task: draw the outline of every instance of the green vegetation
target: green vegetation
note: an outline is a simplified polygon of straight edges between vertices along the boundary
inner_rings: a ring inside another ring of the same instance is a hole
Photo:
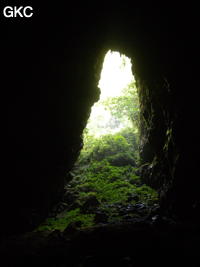
[[[156,204],[158,196],[157,192],[148,186],[143,184],[138,174],[139,164],[139,136],[138,132],[139,122],[139,103],[135,81],[133,81],[122,90],[122,94],[117,96],[110,96],[99,101],[94,111],[96,116],[98,110],[100,113],[98,119],[94,120],[89,119],[88,124],[83,134],[84,146],[76,163],[71,173],[72,178],[71,182],[66,185],[64,199],[63,198],[64,205],[61,212],[57,213],[54,218],[50,218],[36,230],[52,230],[57,229],[62,231],[71,224],[78,229],[97,225],[101,223],[116,223],[143,217],[148,216],[150,209]],[[103,115],[107,115],[105,121]]]
[[[90,149],[84,148],[71,174],[73,178],[66,186],[66,196],[74,201],[67,201],[64,211],[60,213],[54,218],[50,218],[36,230],[40,231],[45,230],[51,231],[57,229],[63,231],[66,227],[72,223],[76,223],[76,228],[82,228],[91,227],[100,223],[117,223],[125,220],[125,215],[131,218],[137,218],[138,216],[147,215],[151,206],[157,202],[157,192],[148,186],[141,183],[140,177],[136,174],[138,170],[137,165],[137,160],[127,139],[118,133],[114,135],[106,135],[95,141]],[[138,205],[144,205],[143,214],[138,214],[138,212],[130,209],[131,206],[133,208]]]
[[[93,221],[94,215],[92,214],[80,214],[80,209],[78,208],[73,210],[72,210],[61,213],[57,218],[49,218],[35,230],[38,231],[47,231],[58,230],[62,231],[66,229],[71,223],[75,223],[80,222],[80,224],[82,228],[89,227],[93,226]]]
[[[115,134],[104,135],[98,138],[92,136],[88,136],[83,139],[86,141],[80,155],[79,159],[78,164],[83,164],[88,162],[99,161],[106,159],[110,163],[115,166],[131,165],[135,166],[139,159],[138,148],[138,142],[136,134],[133,133],[131,128],[127,128]]]
[[[67,184],[65,188],[66,192],[65,196],[67,197],[65,208],[63,212],[57,214],[56,218],[49,218],[45,223],[40,226],[37,230],[41,231],[45,230],[50,231],[57,229],[62,231],[70,225],[74,224],[76,228],[80,229],[97,225],[100,223],[115,223],[125,221],[127,216],[132,219],[148,215],[150,209],[157,201],[157,192],[148,186],[142,183],[140,178],[137,174],[139,165],[138,140],[137,133],[134,133],[131,128],[126,128],[115,134],[104,135],[98,138],[87,136],[85,144],[77,161],[71,173],[72,178],[71,182]],[[143,210],[139,212],[133,207],[143,207]]]
[[[133,80],[127,87],[122,90],[122,94],[120,96],[116,97],[108,97],[106,100],[102,101],[108,111],[109,110],[111,113],[113,119],[114,117],[116,121],[117,120],[119,124],[123,124],[124,126],[124,122],[127,123],[127,120],[131,122],[132,124],[132,130],[133,130],[137,131],[139,126],[139,102],[136,85],[135,81]]]

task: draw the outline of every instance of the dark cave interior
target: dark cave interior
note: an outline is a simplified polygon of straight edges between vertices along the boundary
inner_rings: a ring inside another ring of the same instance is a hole
[[[2,61],[1,83],[2,93],[2,112],[3,118],[7,116],[5,126],[2,125],[3,139],[3,168],[1,178],[1,236],[3,240],[1,250],[6,258],[7,266],[21,266],[47,266],[142,266],[148,263],[165,266],[187,262],[189,266],[198,266],[196,250],[199,243],[199,222],[200,202],[198,168],[199,133],[196,127],[199,118],[198,77],[197,57],[198,53],[197,19],[194,8],[190,9],[183,6],[178,8],[164,7],[138,8],[123,4],[119,6],[95,8],[90,6],[66,8],[59,6],[59,10],[49,5],[47,9],[35,8],[37,14],[27,21],[1,19],[2,31],[1,43]],[[37,235],[29,241],[21,235],[33,230],[36,225],[46,218],[52,206],[59,201],[62,196],[66,175],[72,168],[82,146],[81,134],[86,125],[92,104],[99,98],[98,82],[103,58],[109,48],[125,54],[134,61],[134,73],[139,91],[141,110],[141,148],[140,155],[143,163],[142,178],[149,185],[158,190],[160,197],[160,212],[159,216],[175,220],[174,224],[161,221],[150,226],[144,223],[134,225],[110,227],[87,232],[74,237],[69,245],[69,240],[56,231],[44,241]],[[193,14],[190,20],[185,19],[188,13]],[[33,244],[38,239],[38,248]]]

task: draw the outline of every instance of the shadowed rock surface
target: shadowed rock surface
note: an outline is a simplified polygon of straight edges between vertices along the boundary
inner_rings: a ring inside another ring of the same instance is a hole
[[[124,267],[128,266],[132,267],[137,266],[177,266],[182,265],[187,266],[199,266],[198,245],[200,241],[196,234],[200,227],[189,224],[184,224],[176,223],[160,217],[155,220],[142,220],[139,222],[114,225],[106,225],[82,231],[78,231],[76,228],[71,227],[62,233],[58,231],[42,233],[29,233],[19,236],[14,236],[2,242],[0,247],[1,251],[1,259],[5,266],[44,266],[59,267],[64,266],[77,267],[82,266],[86,267],[95,266],[117,266]]]

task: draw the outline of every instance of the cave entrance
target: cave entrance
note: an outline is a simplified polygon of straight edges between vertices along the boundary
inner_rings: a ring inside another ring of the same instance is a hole
[[[120,167],[129,165],[133,167],[137,166],[139,162],[139,99],[135,79],[132,73],[132,66],[131,59],[116,51],[109,50],[106,54],[103,63],[100,78],[98,85],[100,92],[100,99],[92,106],[90,116],[83,134],[83,141],[84,145],[78,161],[81,165],[84,161],[90,162],[94,160],[99,162],[101,161]]]
[[[98,102],[93,105],[90,116],[84,134],[84,144],[86,145],[88,142],[88,136],[95,138],[98,138],[104,135],[113,134],[119,132],[124,129],[132,128],[135,134],[138,133],[139,107],[139,102],[136,85],[134,77],[132,73],[132,68],[131,59],[130,59],[124,55],[122,55],[118,52],[109,50],[105,56],[99,81],[98,86],[100,90],[100,98]]]
[[[71,172],[71,182],[66,184],[63,201],[59,207],[59,213],[55,214],[56,218],[51,221],[51,228],[56,229],[63,230],[71,224],[76,228],[90,227],[95,225],[126,222],[144,218],[149,212],[149,208],[157,202],[157,193],[151,188],[143,183],[139,175],[140,160],[139,155],[139,102],[135,79],[132,73],[132,60],[116,51],[109,50],[105,56],[98,86],[101,91],[99,101],[95,103],[91,109],[91,113],[86,127],[83,133],[83,140],[84,144],[77,161]]]
[[[99,101],[95,103],[91,109],[91,113],[83,133],[83,148],[72,172],[73,179],[67,187],[69,191],[75,190],[77,196],[76,200],[79,204],[77,211],[85,215],[88,220],[93,224],[110,223],[123,222],[129,220],[141,219],[149,213],[149,207],[157,202],[157,193],[151,188],[143,183],[139,175],[140,158],[139,157],[139,101],[138,92],[135,79],[132,73],[132,66],[131,59],[116,51],[109,50],[106,54],[103,62],[102,69],[98,86],[101,90]]]

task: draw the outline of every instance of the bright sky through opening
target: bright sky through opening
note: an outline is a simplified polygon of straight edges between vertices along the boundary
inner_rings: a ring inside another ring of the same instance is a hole
[[[101,92],[99,101],[93,105],[88,123],[86,128],[88,129],[89,133],[98,137],[102,135],[110,133],[114,133],[120,130],[123,126],[117,128],[109,126],[108,125],[111,119],[111,115],[109,111],[105,109],[103,105],[100,102],[110,97],[114,97],[122,95],[122,90],[128,86],[133,80],[134,82],[134,77],[132,73],[132,65],[130,59],[124,55],[122,55],[118,52],[113,52],[109,50],[105,56],[100,79],[98,86],[100,88]]]
[[[132,66],[131,61],[127,56],[122,55],[121,56],[119,52],[113,52],[109,50],[105,56],[100,80],[98,85],[101,90],[100,100],[104,99],[111,96],[113,97],[118,96],[120,96],[122,92],[121,92],[123,88],[124,88],[132,81],[134,77],[131,70]]]

